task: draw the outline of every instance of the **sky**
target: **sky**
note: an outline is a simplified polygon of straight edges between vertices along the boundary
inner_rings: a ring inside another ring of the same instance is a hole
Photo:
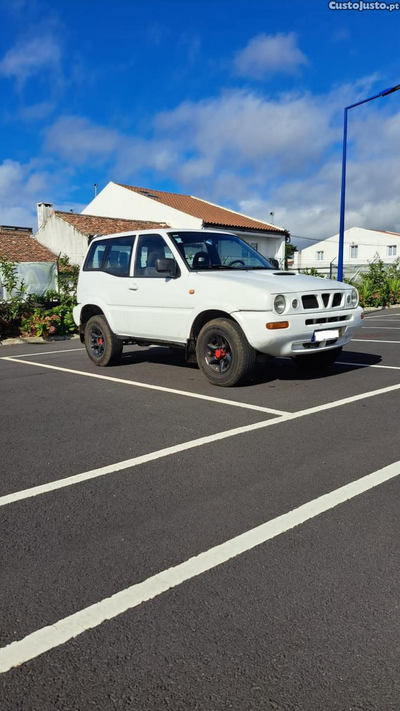
[[[80,211],[93,199],[95,182],[100,190],[110,181],[191,194],[282,226],[310,243],[338,233],[341,171],[343,107],[400,83],[400,54],[398,50],[400,10],[332,10],[324,0],[217,0],[68,0],[0,0],[0,224],[37,227],[36,201],[52,202],[57,209]],[[400,91],[350,111],[347,184],[346,226],[400,231]]]

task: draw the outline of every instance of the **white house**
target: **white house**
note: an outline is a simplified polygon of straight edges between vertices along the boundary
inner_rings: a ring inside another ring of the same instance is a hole
[[[35,236],[36,240],[57,255],[67,255],[72,263],[80,265],[84,258],[90,240],[96,235],[103,235],[134,230],[149,229],[160,227],[169,227],[165,222],[157,222],[109,217],[102,217],[86,214],[85,215],[53,210],[53,205],[49,203],[39,203],[37,207],[38,213],[38,230]]]
[[[380,259],[387,264],[394,262],[400,255],[400,234],[392,232],[353,227],[345,231],[344,238],[344,267],[348,274],[355,271],[375,260]],[[313,243],[309,246],[294,254],[293,268],[297,270],[315,268],[322,272],[336,274],[339,242],[339,236],[335,235],[322,241]]]
[[[285,256],[285,238],[289,233],[284,229],[192,196],[125,185],[110,182],[81,213],[87,214],[127,219],[161,221],[168,223],[172,228],[209,228],[234,232],[253,246],[266,257],[275,258],[282,264]]]

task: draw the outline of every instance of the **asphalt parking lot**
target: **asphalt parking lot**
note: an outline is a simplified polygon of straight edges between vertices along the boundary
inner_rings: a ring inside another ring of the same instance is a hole
[[[127,348],[120,365],[102,370],[92,365],[78,341],[0,347],[0,383],[2,404],[0,502],[1,549],[0,710],[38,711],[104,709],[161,710],[361,710],[397,711],[400,707],[400,521],[398,513],[400,490],[400,308],[368,313],[359,336],[344,350],[339,361],[326,376],[304,375],[288,359],[259,363],[251,383],[227,390],[210,386],[196,367],[186,365],[178,354],[163,348]]]

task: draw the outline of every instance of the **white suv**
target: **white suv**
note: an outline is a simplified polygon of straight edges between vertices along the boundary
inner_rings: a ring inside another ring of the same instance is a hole
[[[195,360],[208,380],[215,385],[234,386],[252,370],[258,353],[292,357],[299,366],[317,368],[331,366],[344,345],[349,342],[361,324],[362,310],[358,305],[358,291],[348,284],[277,270],[262,256],[234,234],[205,230],[165,230],[132,232],[95,238],[91,243],[79,277],[78,303],[73,312],[90,359],[100,367],[115,363],[121,355],[124,344],[135,343],[140,345],[163,344],[184,349],[188,361]]]

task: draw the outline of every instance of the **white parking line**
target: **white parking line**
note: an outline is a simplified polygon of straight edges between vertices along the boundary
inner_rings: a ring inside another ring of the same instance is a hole
[[[21,358],[33,356],[39,356],[56,354],[63,353],[75,352],[80,351],[84,351],[86,348],[72,348],[70,349],[57,350],[31,353],[26,353],[18,355],[14,355],[7,357],[1,357],[2,360],[11,358],[12,359],[17,358]]]
[[[352,362],[337,361],[334,366],[338,366],[342,365],[346,366],[367,367],[389,369],[400,370],[400,366],[393,366],[377,364],[358,363]]]
[[[133,381],[125,379],[77,370],[53,365],[22,360],[14,361],[14,356],[0,358],[0,359],[29,365],[68,373],[86,377],[94,378],[137,387],[147,389],[169,393],[202,400],[209,401],[219,404],[242,408],[279,416],[288,414],[286,411],[225,399],[167,387]]]
[[[385,327],[373,326],[371,327],[365,326],[361,327],[364,329],[375,330],[400,330],[400,327],[391,327],[393,326]]]
[[[138,606],[181,584],[217,567],[239,556],[372,489],[400,475],[400,462],[396,462],[388,466],[308,502],[278,517],[245,532],[175,566],[165,570],[139,583],[133,585],[58,621],[52,625],[41,628],[23,638],[0,649],[0,674],[5,672],[64,644],[85,632]]]
[[[393,344],[400,343],[400,341],[392,340],[369,339],[363,339],[365,338],[361,339],[352,339],[351,343],[355,342],[359,342],[378,343],[389,343]]]
[[[53,481],[27,489],[8,494],[0,497],[0,507],[67,487],[89,480],[125,470],[181,452],[242,434],[254,431],[315,414],[362,400],[395,391],[400,389],[400,383],[383,388],[352,396],[346,398],[285,415],[273,419],[261,421],[256,423],[235,428],[192,440],[143,455],[58,480]]]
[[[400,315],[398,316],[394,315],[390,317],[372,316],[368,317],[364,317],[364,320],[371,320],[375,319],[383,321],[396,321],[400,320]]]

